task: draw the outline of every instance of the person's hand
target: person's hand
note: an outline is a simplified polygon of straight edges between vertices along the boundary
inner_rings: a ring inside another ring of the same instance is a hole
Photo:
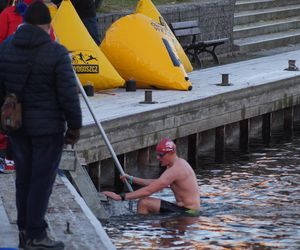
[[[79,140],[80,134],[80,130],[78,129],[67,129],[65,136],[64,141],[65,144],[69,144],[73,145]]]
[[[102,193],[108,197],[109,197],[117,201],[121,201],[122,200],[121,196],[113,192],[109,191],[103,191]]]
[[[120,177],[121,181],[125,182],[125,180],[129,180],[130,179],[130,175],[126,174],[125,175],[121,175]]]
[[[125,174],[120,176],[121,181],[125,182],[127,180],[131,185],[134,184],[134,177],[131,175]]]

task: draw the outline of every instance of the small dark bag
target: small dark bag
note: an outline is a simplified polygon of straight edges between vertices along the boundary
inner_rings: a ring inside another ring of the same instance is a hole
[[[26,78],[26,80],[22,87],[19,96],[15,93],[10,93],[5,96],[3,104],[1,108],[1,128],[6,132],[10,132],[15,131],[21,128],[22,126],[22,94],[31,74],[32,67],[32,63],[33,59],[38,51],[37,50],[32,59],[31,60],[28,64],[28,72]]]
[[[3,130],[8,132],[10,131],[14,131],[20,129],[22,125],[22,106],[17,97],[16,94],[12,93],[10,94],[9,94],[5,97],[4,102],[1,108],[1,125]]]

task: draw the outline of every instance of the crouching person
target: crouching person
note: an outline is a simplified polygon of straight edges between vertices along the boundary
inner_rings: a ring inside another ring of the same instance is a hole
[[[49,33],[51,18],[47,7],[42,1],[36,1],[29,6],[24,17],[25,24],[20,27],[9,41],[0,45],[0,104],[2,104],[5,94],[14,93],[21,98],[22,108],[22,128],[7,134],[11,144],[12,152],[16,167],[16,190],[17,224],[19,229],[20,247],[26,250],[42,249],[64,249],[63,242],[52,240],[47,234],[47,224],[45,220],[45,216],[61,156],[64,142],[68,144],[75,144],[79,138],[79,130],[82,124],[81,108],[77,91],[76,80],[67,49],[50,39]]]
[[[188,216],[198,216],[200,209],[200,194],[195,173],[190,165],[183,159],[178,157],[176,153],[176,146],[172,140],[165,138],[156,147],[157,158],[162,166],[166,168],[163,174],[157,179],[145,179],[127,175],[121,176],[122,179],[127,179],[130,183],[139,185],[143,187],[133,192],[117,194],[113,192],[107,191],[103,192],[106,196],[119,201],[124,200],[139,199],[138,208],[138,214],[173,213],[179,213]],[[172,203],[167,201],[149,196],[169,186],[173,192],[176,202]]]

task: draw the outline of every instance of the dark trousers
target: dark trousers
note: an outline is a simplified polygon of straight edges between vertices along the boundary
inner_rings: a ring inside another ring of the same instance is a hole
[[[46,234],[47,224],[45,220],[45,215],[47,210],[49,199],[51,194],[62,152],[63,146],[63,134],[58,134],[43,136],[31,137],[22,132],[18,132],[11,135],[9,135],[13,157],[16,167],[16,202],[18,215],[17,216],[17,222],[19,230],[26,230],[26,234],[28,238],[43,238]]]
[[[100,45],[100,41],[98,27],[97,18],[95,17],[90,17],[88,18],[83,18],[82,21],[89,33],[95,42],[98,46]]]

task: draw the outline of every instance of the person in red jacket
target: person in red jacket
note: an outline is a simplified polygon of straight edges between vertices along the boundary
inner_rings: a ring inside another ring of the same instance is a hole
[[[0,28],[1,26],[0,33],[0,43],[1,43],[9,36],[15,32],[18,27],[23,21],[22,15],[23,15],[26,10],[26,7],[34,0],[17,0],[14,6],[10,6],[4,9],[2,13],[0,15]]]

